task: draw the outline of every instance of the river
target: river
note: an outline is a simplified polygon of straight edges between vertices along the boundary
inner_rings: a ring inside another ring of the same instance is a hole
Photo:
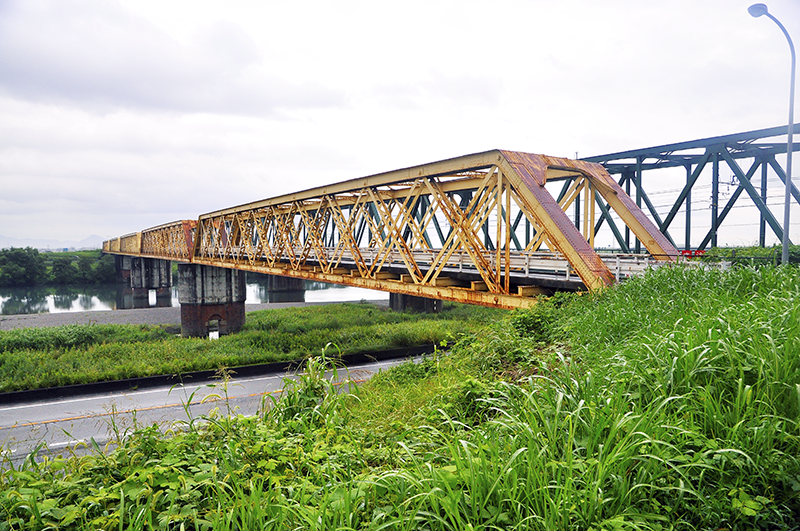
[[[126,298],[117,284],[96,285],[46,286],[15,288],[0,288],[0,314],[5,315],[91,311],[121,310],[130,308],[130,301]],[[246,304],[297,301],[299,296],[306,302],[352,301],[365,300],[388,300],[388,293],[360,288],[307,281],[304,295],[300,292],[268,292],[266,282],[253,282],[247,281]],[[151,291],[148,303],[150,307],[161,306],[179,306],[177,286],[173,286],[170,301],[156,300],[155,290]]]

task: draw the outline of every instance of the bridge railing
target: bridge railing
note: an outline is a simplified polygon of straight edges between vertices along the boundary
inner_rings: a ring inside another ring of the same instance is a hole
[[[519,283],[524,279],[550,278],[577,279],[575,272],[568,261],[560,253],[538,252],[521,252],[513,251],[510,256],[511,279]],[[641,274],[649,268],[665,263],[648,255],[616,254],[600,257],[618,280]],[[405,263],[401,254],[397,251],[391,251],[384,256],[376,248],[362,247],[359,253],[365,264],[372,265],[384,257],[383,271],[405,271]],[[327,271],[321,264],[327,262],[316,259],[316,252],[306,257],[304,248],[297,247],[292,254],[283,251],[274,262],[278,264],[298,263],[305,260],[305,267],[320,271]],[[470,274],[479,274],[477,269],[466,251],[456,251],[446,261],[444,273]],[[266,258],[262,255],[250,256],[245,246],[230,247],[231,254],[238,257],[236,264],[258,266],[265,264]],[[414,250],[413,254],[417,264],[426,269],[435,263],[437,252]],[[356,259],[348,249],[340,254],[338,265],[356,271]],[[484,260],[496,270],[496,257],[494,253],[488,252],[483,255]],[[337,249],[327,246],[324,250],[328,263],[332,262]]]

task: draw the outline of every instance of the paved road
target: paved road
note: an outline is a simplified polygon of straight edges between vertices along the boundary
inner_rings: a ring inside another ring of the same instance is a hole
[[[167,424],[206,414],[215,408],[247,415],[255,414],[269,396],[279,396],[286,374],[250,378],[234,379],[227,386],[227,400],[215,399],[214,395],[225,396],[224,390],[218,381],[187,383],[183,386],[166,387],[17,404],[0,408],[0,450],[11,454],[12,462],[18,463],[34,449],[43,444],[52,453],[67,453],[76,446],[80,449],[93,439],[102,447],[112,438],[115,429],[122,433],[136,425]],[[56,326],[70,324],[180,324],[180,307],[167,307],[109,311],[71,312],[46,314],[1,316],[0,330],[19,328]],[[364,380],[379,370],[403,362],[403,359],[350,367],[349,374],[355,380]],[[325,303],[296,303],[246,304],[246,312],[258,310]],[[387,305],[388,301],[369,301],[374,304]]]
[[[76,448],[83,453],[93,438],[101,448],[114,438],[114,429],[122,433],[136,425],[145,426],[155,423],[165,425],[206,414],[216,407],[223,413],[256,414],[269,397],[280,397],[284,378],[293,375],[269,375],[260,377],[233,379],[227,384],[227,394],[219,381],[199,382],[182,386],[152,388],[141,390],[18,404],[0,408],[0,448],[9,453],[13,463],[18,464],[32,451],[42,444],[50,453],[66,455]],[[408,360],[391,360],[350,367],[348,371],[339,371],[340,380],[349,375],[353,381],[363,381],[379,371]]]

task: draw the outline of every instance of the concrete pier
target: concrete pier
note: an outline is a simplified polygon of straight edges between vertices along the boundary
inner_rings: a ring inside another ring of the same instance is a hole
[[[178,264],[178,281],[179,301],[181,305],[181,332],[184,337],[211,337],[238,332],[244,324],[245,318],[244,302],[246,298],[245,271],[192,264]]]
[[[268,275],[268,282],[267,286],[268,298],[268,302],[272,303],[291,302],[305,302],[305,283],[303,279],[271,275]]]
[[[437,299],[432,299],[403,294],[394,293],[390,293],[389,304],[391,310],[400,312],[407,311],[430,313],[439,313],[442,308],[442,301]]]
[[[143,308],[150,307],[149,297],[151,289],[156,291],[156,306],[161,307],[171,306],[172,272],[170,260],[123,256],[115,256],[118,289],[117,304],[118,309]]]
[[[161,290],[172,287],[171,262],[167,260],[148,258],[131,258],[130,276],[131,288],[136,289],[152,289]]]
[[[130,288],[130,280],[132,265],[131,263],[133,258],[129,256],[119,255],[114,255],[116,275],[116,281],[118,284],[122,284]]]

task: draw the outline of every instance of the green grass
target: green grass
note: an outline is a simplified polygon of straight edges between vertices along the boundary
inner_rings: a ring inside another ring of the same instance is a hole
[[[722,260],[729,261],[735,265],[752,265],[757,266],[765,264],[771,264],[776,265],[780,263],[782,251],[781,245],[775,245],[771,247],[752,246],[748,247],[715,247],[708,250],[700,259],[701,261],[714,262]],[[790,263],[800,263],[800,246],[796,245],[791,245],[788,247]]]
[[[463,337],[451,354],[433,356],[380,374],[351,394],[337,394],[323,373],[330,355],[308,360],[306,375],[288,387],[282,399],[253,418],[212,416],[199,423],[189,418],[170,429],[143,426],[117,439],[118,448],[111,453],[35,462],[0,473],[0,509],[7,522],[0,529],[139,529],[162,528],[212,529],[427,530],[710,530],[794,529],[800,522],[800,273],[795,267],[722,270],[663,268],[596,295],[557,297],[488,323],[482,331]]]
[[[125,325],[74,325],[50,328],[31,328],[0,332],[0,392],[203,370],[305,358],[317,354],[330,342],[340,354],[376,351],[454,340],[487,321],[500,318],[505,312],[484,308],[448,304],[440,314],[399,313],[369,304],[350,303],[253,312],[248,315],[244,331],[215,340],[178,338],[162,327]]]

